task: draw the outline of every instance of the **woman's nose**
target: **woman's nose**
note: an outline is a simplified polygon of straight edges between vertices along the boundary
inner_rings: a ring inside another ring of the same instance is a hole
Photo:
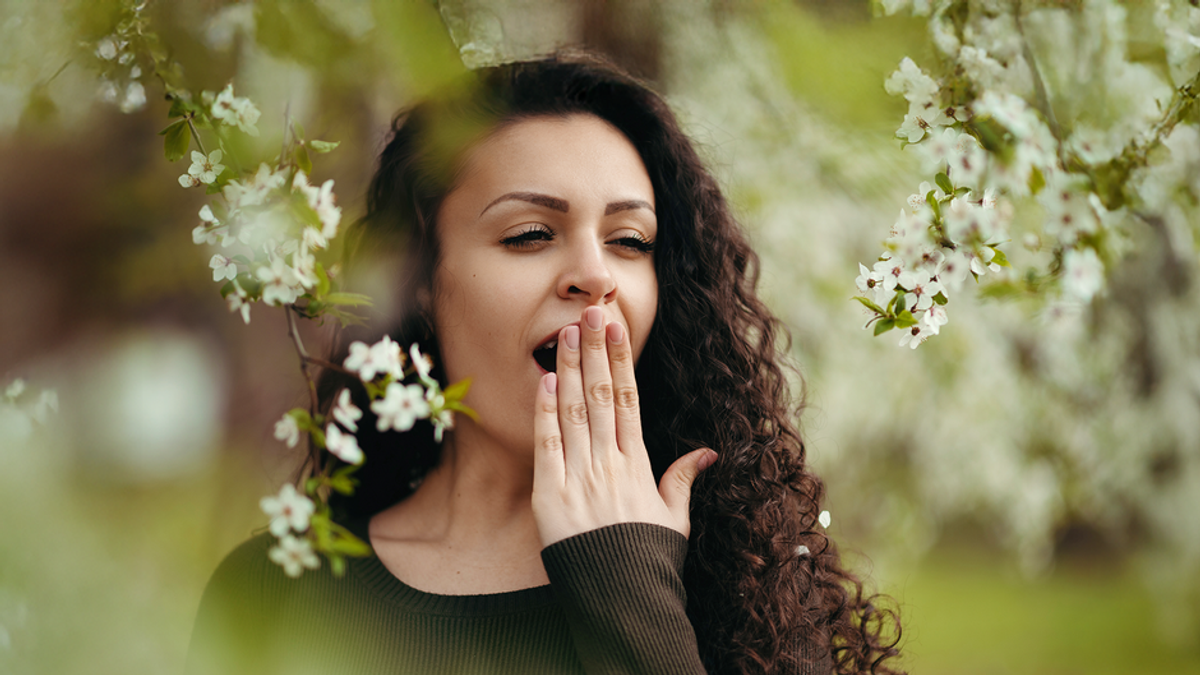
[[[605,259],[601,243],[581,247],[563,260],[563,272],[558,283],[558,294],[565,299],[581,297],[591,303],[609,302],[616,296],[617,284],[608,263]]]

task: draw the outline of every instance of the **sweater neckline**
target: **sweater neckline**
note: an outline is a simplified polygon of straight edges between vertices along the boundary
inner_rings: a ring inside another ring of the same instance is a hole
[[[383,601],[401,606],[408,612],[445,616],[490,616],[512,614],[549,606],[555,604],[555,595],[550,585],[492,594],[460,595],[444,595],[423,591],[410,586],[391,573],[372,549],[371,556],[349,560],[349,573]],[[345,527],[369,545],[369,518],[356,518],[345,522]]]

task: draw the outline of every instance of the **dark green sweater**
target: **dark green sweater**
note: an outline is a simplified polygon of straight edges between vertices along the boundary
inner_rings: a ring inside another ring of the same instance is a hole
[[[643,523],[626,523],[584,533],[547,547],[541,554],[551,585],[492,595],[444,596],[415,590],[392,575],[376,556],[351,561],[345,577],[336,580],[325,567],[291,580],[266,555],[274,540],[269,534],[257,535],[230,554],[218,568],[204,593],[189,652],[188,674],[287,673],[357,674],[396,673],[643,673],[648,674],[703,673],[693,630],[685,612],[686,598],[680,575],[687,549],[687,538],[667,528]],[[349,525],[366,541],[366,522]]]

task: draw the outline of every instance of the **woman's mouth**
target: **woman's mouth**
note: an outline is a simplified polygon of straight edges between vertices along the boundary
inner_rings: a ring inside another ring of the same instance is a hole
[[[557,336],[544,343],[536,348],[533,353],[533,357],[540,367],[547,372],[556,372],[557,350],[558,343]]]

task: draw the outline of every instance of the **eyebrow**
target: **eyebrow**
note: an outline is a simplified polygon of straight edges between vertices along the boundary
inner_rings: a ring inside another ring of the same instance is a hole
[[[523,201],[565,213],[569,212],[570,206],[567,200],[539,193],[525,192],[512,192],[502,195],[491,202],[480,212],[480,217],[495,205],[507,201]],[[604,214],[606,216],[623,211],[644,208],[654,214],[654,209],[648,202],[641,200],[627,200],[607,204]]]

